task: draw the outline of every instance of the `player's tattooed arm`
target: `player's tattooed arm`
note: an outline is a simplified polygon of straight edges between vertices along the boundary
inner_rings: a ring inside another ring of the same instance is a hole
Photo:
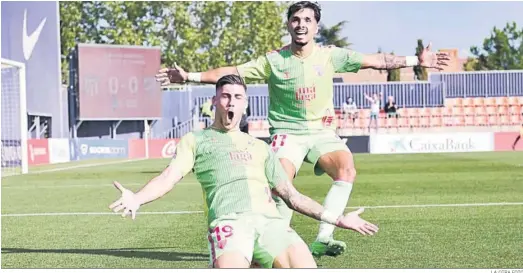
[[[379,70],[386,70],[402,68],[407,67],[407,57],[403,56],[398,56],[390,54],[382,53],[372,54],[364,55],[361,68],[364,69],[369,68]]]
[[[415,56],[394,56],[396,55],[382,53],[365,55],[363,57],[361,68],[371,68],[381,70],[386,70],[417,66],[428,68],[434,68],[439,70],[443,70],[445,66],[449,66],[450,56],[448,52],[432,52],[431,48],[432,46],[430,42],[429,45],[421,52]]]
[[[272,191],[284,200],[288,207],[307,216],[317,220],[329,223],[341,228],[354,230],[364,235],[371,235],[378,231],[378,227],[360,218],[359,216],[364,210],[363,208],[349,213],[344,216],[342,215],[337,215],[324,209],[322,205],[308,197],[303,195],[297,191],[290,181],[285,181],[277,185]]]
[[[321,221],[321,217],[325,210],[324,210],[323,206],[314,200],[298,192],[296,188],[289,181],[285,181],[278,184],[273,190],[275,194],[282,198],[289,208],[317,220]]]

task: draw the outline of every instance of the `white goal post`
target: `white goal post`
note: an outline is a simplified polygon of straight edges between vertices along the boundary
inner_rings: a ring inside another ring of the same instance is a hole
[[[1,177],[28,173],[28,152],[27,133],[28,123],[27,119],[26,80],[26,71],[25,64],[18,62],[1,58],[1,63],[1,122]]]

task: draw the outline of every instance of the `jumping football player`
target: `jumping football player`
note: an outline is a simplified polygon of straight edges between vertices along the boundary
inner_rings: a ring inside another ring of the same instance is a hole
[[[247,80],[265,80],[268,84],[270,101],[268,118],[270,126],[271,145],[287,174],[289,179],[293,180],[304,161],[312,163],[316,174],[320,175],[325,172],[332,178],[333,183],[323,203],[325,209],[340,215],[344,210],[349,199],[356,176],[356,172],[351,152],[343,141],[336,135],[335,114],[333,102],[333,73],[354,72],[366,68],[387,70],[420,65],[424,67],[436,68],[440,69],[447,65],[448,53],[432,53],[430,44],[417,56],[404,57],[387,54],[374,54],[366,55],[346,49],[333,46],[320,46],[314,43],[314,37],[317,33],[321,15],[320,7],[316,4],[308,1],[301,1],[290,6],[287,12],[287,27],[292,39],[291,44],[266,54],[250,62],[236,66],[222,67],[199,73],[188,73],[176,64],[174,68],[161,69],[155,78],[164,85],[187,82],[206,83],[216,83],[223,75],[236,74]],[[311,252],[317,256],[327,255],[336,256],[342,253],[346,247],[345,242],[333,240],[334,225],[322,221],[316,240],[311,245]],[[292,212],[281,199],[276,198],[280,212],[290,224]]]

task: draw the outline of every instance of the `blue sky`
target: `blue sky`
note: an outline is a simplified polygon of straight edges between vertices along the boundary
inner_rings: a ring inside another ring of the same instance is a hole
[[[508,21],[515,21],[519,28],[523,27],[523,2],[468,2],[430,2],[426,1],[408,2],[385,2],[363,1],[354,2],[320,1],[322,9],[322,21],[329,26],[343,20],[349,21],[342,34],[353,44],[352,49],[366,53],[376,52],[379,46],[386,52],[394,51],[398,55],[414,55],[416,44],[416,39],[421,38],[426,43],[432,41],[433,49],[444,48],[459,48],[461,57],[466,57],[472,45],[480,46],[485,38],[489,36],[493,26],[503,28]]]

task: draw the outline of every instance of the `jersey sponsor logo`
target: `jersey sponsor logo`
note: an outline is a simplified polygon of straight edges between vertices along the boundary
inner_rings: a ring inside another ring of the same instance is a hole
[[[243,146],[243,150],[247,150],[253,148],[251,147],[255,146],[255,144],[254,140],[249,140],[248,139],[247,144],[244,148]]]
[[[164,145],[161,151],[161,154],[163,158],[176,157],[176,142],[175,140],[171,140]]]
[[[247,162],[252,160],[252,154],[248,151],[232,151],[229,153],[231,161],[242,162]]]
[[[323,66],[319,65],[314,65],[313,67],[316,72],[317,75],[319,76],[323,76],[324,72],[324,70]]]
[[[316,97],[316,88],[314,87],[301,87],[303,88],[298,88],[295,93],[295,99],[299,101],[311,101],[315,99]]]
[[[322,117],[322,122],[324,126],[329,127],[332,125],[333,117],[334,116],[326,116]]]
[[[328,108],[325,113],[325,116],[322,117],[322,123],[325,127],[329,127],[331,126],[334,119],[334,116],[331,115],[331,112]]]

